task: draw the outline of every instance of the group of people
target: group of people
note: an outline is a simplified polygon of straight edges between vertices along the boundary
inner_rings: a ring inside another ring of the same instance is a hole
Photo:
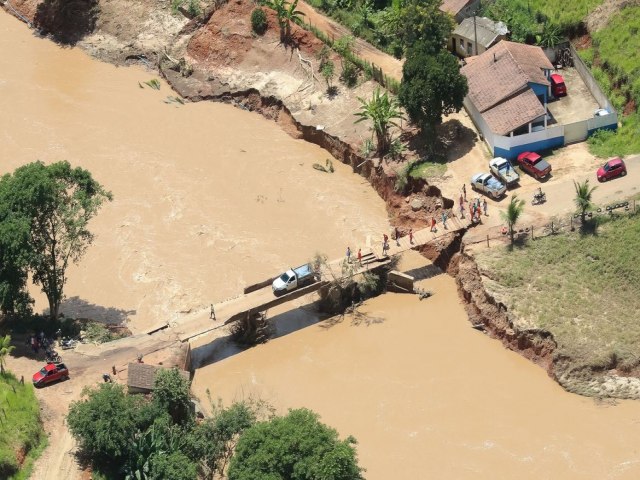
[[[351,257],[352,253],[350,248],[348,245],[346,252],[346,259],[347,263],[351,263],[352,262]],[[358,264],[362,265],[362,255],[361,248],[359,248],[356,256]]]
[[[47,350],[51,343],[45,336],[44,332],[42,331],[38,334],[32,335],[28,338],[26,343],[30,346],[34,353],[38,354],[41,348]]]
[[[465,202],[468,203],[469,213],[471,221],[475,223],[481,223],[482,212],[484,216],[488,216],[488,203],[485,197],[482,200],[478,197],[468,202],[466,196],[466,185],[463,184],[462,193],[460,194],[459,203],[460,214],[461,218],[465,218]]]

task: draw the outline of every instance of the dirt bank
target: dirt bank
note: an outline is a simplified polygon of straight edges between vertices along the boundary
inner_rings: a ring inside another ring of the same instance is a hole
[[[358,97],[367,97],[376,86],[372,81],[362,81],[354,90],[341,86],[339,96],[331,99],[325,94],[323,84],[315,78],[313,63],[322,44],[308,32],[293,26],[294,48],[286,48],[279,43],[273,15],[269,15],[270,28],[267,35],[259,38],[252,34],[248,19],[254,4],[238,0],[212,8],[200,19],[191,20],[171,13],[167,3],[138,2],[133,12],[125,13],[125,4],[116,0],[102,2],[93,32],[76,42],[80,47],[99,58],[117,64],[139,61],[149,66],[160,64],[160,72],[181,96],[194,102],[208,100],[229,103],[245,110],[256,112],[275,122],[289,135],[318,145],[366,179],[385,202],[392,222],[403,230],[425,226],[430,217],[452,207],[454,202],[443,197],[440,190],[421,181],[411,181],[403,193],[394,191],[396,173],[402,163],[364,158],[359,151],[362,140],[371,134],[363,124],[353,125],[353,113],[359,106]],[[455,277],[472,325],[482,324],[487,332],[505,345],[545,368],[547,372],[569,390],[598,395],[611,395],[611,376],[605,372],[568,372],[566,359],[554,358],[555,342],[548,332],[516,329],[505,306],[496,302],[484,289],[480,273],[472,257],[460,253],[462,232],[421,248],[421,253]],[[33,21],[39,8],[36,0],[14,0],[6,10]],[[574,387],[574,378],[583,378],[580,384],[595,382],[608,387],[585,389]],[[305,61],[311,62],[311,70],[304,69]],[[147,22],[135,22],[142,18],[147,18]],[[415,198],[420,206],[415,208]],[[178,65],[171,58],[181,61]]]

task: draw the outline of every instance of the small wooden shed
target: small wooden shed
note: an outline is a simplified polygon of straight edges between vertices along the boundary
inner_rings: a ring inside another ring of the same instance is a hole
[[[127,381],[129,393],[141,393],[145,394],[153,392],[154,384],[156,373],[160,370],[167,367],[153,365],[142,363],[128,363],[128,377]],[[190,380],[190,372],[183,370],[179,370],[180,374],[188,381]]]

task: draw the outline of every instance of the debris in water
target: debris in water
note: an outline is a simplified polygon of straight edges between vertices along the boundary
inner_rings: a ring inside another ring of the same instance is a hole
[[[159,80],[154,78],[154,79],[144,82],[144,84],[145,84],[151,88],[156,90],[160,90],[161,85]]]

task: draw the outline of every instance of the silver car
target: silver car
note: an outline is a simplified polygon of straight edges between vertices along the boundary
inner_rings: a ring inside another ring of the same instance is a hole
[[[501,182],[489,173],[477,173],[471,177],[471,185],[474,190],[481,192],[495,199],[502,197],[506,192],[506,186]]]

